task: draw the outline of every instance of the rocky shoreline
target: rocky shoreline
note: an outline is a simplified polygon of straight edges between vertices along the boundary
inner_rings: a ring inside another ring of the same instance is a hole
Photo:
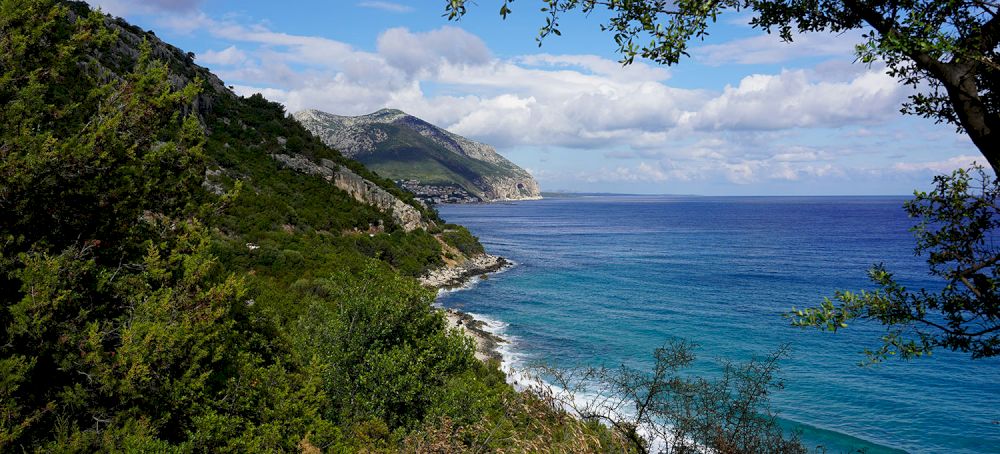
[[[459,265],[444,267],[432,271],[419,279],[420,283],[426,287],[440,289],[452,289],[462,287],[473,278],[501,270],[513,264],[502,257],[485,254],[470,258]],[[449,328],[458,328],[475,342],[476,350],[475,355],[477,359],[486,362],[492,360],[502,362],[503,358],[497,347],[506,340],[486,330],[487,323],[474,317],[467,313],[454,309],[444,309]]]
[[[444,267],[433,270],[418,279],[423,286],[441,289],[451,289],[463,286],[473,277],[498,271],[511,265],[509,261],[502,257],[486,254],[482,254],[468,259],[464,262],[455,266]]]
[[[499,344],[508,342],[506,340],[496,335],[485,330],[486,323],[473,317],[472,315],[453,309],[445,309],[445,313],[449,327],[454,327],[460,329],[464,334],[472,339],[476,345],[476,350],[475,354],[476,358],[482,361],[487,362],[491,360],[495,360],[499,362],[503,361],[502,355],[498,351]]]

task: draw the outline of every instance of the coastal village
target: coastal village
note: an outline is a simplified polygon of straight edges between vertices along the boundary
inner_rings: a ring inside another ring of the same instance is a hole
[[[454,204],[467,203],[477,203],[483,201],[478,197],[471,194],[467,191],[459,186],[455,185],[435,185],[425,184],[417,180],[411,179],[405,180],[397,180],[396,182],[400,187],[414,195],[416,199],[425,205],[450,203]]]

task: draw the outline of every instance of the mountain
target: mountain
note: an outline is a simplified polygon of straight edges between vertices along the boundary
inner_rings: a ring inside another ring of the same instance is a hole
[[[87,3],[58,0],[13,0],[0,4],[0,235],[0,452],[646,452],[647,446],[630,423],[624,436],[588,417],[577,419],[547,389],[516,391],[496,362],[476,361],[475,344],[457,329],[480,330],[468,317],[453,323],[432,305],[436,294],[413,279],[445,264],[461,265],[485,258],[483,247],[465,227],[444,223],[436,212],[387,180],[326,145],[263,95],[237,96],[189,54],[124,21],[91,10]],[[743,409],[757,418],[758,407],[738,400]],[[710,392],[729,396],[729,388],[712,385]],[[452,278],[438,273],[436,279],[446,285]],[[735,412],[711,406],[714,415]],[[709,425],[711,438],[725,432]]]
[[[494,201],[536,199],[541,197],[538,184],[528,172],[498,154],[492,146],[473,141],[445,130],[416,117],[394,109],[383,109],[370,114],[359,116],[341,116],[314,110],[304,110],[293,115],[297,120],[325,143],[347,156],[359,161],[382,176],[401,182],[404,187],[425,199],[446,198],[449,194],[458,200],[464,192],[481,201]]]
[[[532,433],[501,405],[513,391],[497,368],[475,360],[471,344],[447,327],[443,314],[432,308],[433,294],[412,278],[442,265],[464,261],[464,253],[482,255],[482,246],[462,227],[449,225],[394,184],[323,144],[277,105],[258,95],[239,97],[187,53],[124,21],[92,11],[86,3],[51,0],[4,1],[0,18],[0,324],[0,452],[321,452],[407,451],[405,437],[419,440],[446,420],[467,426],[504,427],[497,439]]]
[[[274,181],[274,174],[280,169],[289,169],[300,174],[322,177],[331,189],[318,192],[322,197],[338,199],[345,211],[328,217],[342,222],[343,228],[368,229],[370,224],[385,230],[400,228],[408,232],[433,226],[438,216],[392,182],[380,177],[356,161],[344,156],[315,139],[297,122],[288,118],[282,105],[265,100],[261,95],[239,97],[216,75],[195,63],[195,54],[184,51],[121,19],[105,16],[102,24],[116,36],[111,44],[94,51],[91,60],[103,78],[120,79],[135,67],[146,45],[151,59],[165,64],[170,84],[177,90],[190,86],[199,92],[183,113],[194,115],[205,129],[206,172],[202,186],[220,196],[238,181],[256,194],[281,199],[282,208],[293,212],[304,208],[296,205],[305,201],[290,191],[290,186],[305,184],[313,179],[300,178],[292,185]],[[66,2],[74,14],[87,15],[89,10],[83,2]]]

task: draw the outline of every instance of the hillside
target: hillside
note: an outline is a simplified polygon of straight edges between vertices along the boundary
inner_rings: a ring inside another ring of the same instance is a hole
[[[459,198],[465,193],[480,201],[492,201],[534,199],[541,197],[538,185],[528,172],[501,156],[490,146],[461,137],[399,110],[383,109],[371,114],[353,117],[335,115],[315,110],[298,111],[294,117],[324,142],[348,156],[361,162],[380,175],[403,183],[406,188],[428,199],[436,197],[441,202],[442,193],[453,193]],[[454,188],[454,191],[442,191],[438,188]]]
[[[277,105],[260,96],[238,97],[189,54],[126,22],[94,12],[83,2],[23,0],[2,3],[0,22],[0,296],[0,452],[279,452],[510,451],[598,449],[614,440],[602,426],[578,422],[537,396],[513,391],[495,365],[474,360],[472,342],[446,327],[444,316],[432,307],[434,292],[419,285],[414,277],[483,250],[466,229],[445,223],[405,191],[320,142]]]

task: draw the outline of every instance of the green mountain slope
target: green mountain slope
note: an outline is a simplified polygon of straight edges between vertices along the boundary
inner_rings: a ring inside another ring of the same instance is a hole
[[[541,197],[537,183],[527,172],[496,153],[493,147],[466,139],[398,110],[384,109],[371,114],[355,117],[338,116],[314,110],[307,110],[296,113],[295,118],[330,146],[363,163],[380,175],[396,180],[415,180],[420,183],[412,186],[419,194],[422,186],[458,186],[483,201],[530,199]]]
[[[466,246],[476,241],[463,229],[448,225],[448,235],[438,235],[442,221],[394,185],[321,143],[276,105],[259,96],[237,97],[216,77],[193,63],[192,56],[121,20],[91,12],[85,3],[48,0],[0,0],[0,345],[0,452],[389,452],[437,443],[438,450],[524,450],[527,445],[565,451],[608,442],[607,430],[571,420],[531,395],[515,393],[495,366],[475,361],[471,341],[446,328],[444,317],[431,307],[434,295],[411,278],[443,262],[443,245]],[[418,213],[419,222],[408,226],[401,212]]]

